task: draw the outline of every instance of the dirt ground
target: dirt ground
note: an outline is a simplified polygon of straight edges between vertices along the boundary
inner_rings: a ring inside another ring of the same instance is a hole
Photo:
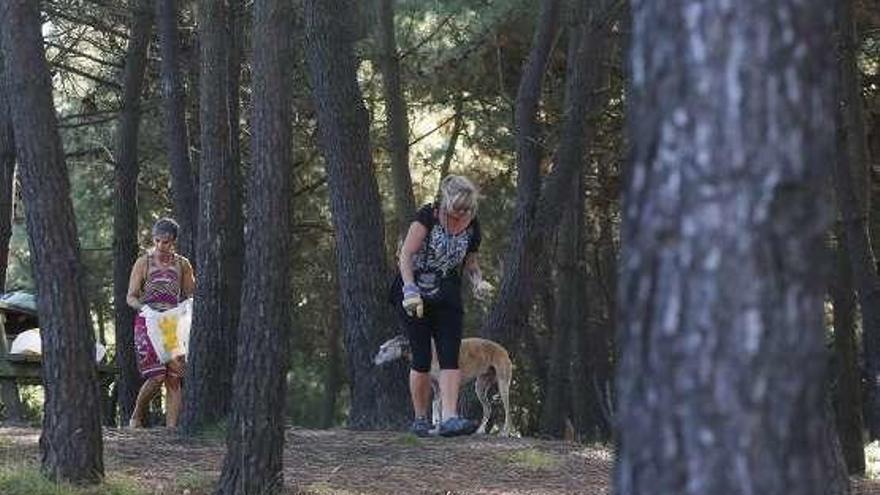
[[[411,435],[385,432],[355,432],[341,429],[321,431],[292,428],[287,431],[284,478],[290,495],[350,495],[359,494],[516,495],[609,494],[613,454],[607,449],[557,441],[479,436],[452,439],[438,438],[419,439]],[[219,474],[225,448],[222,437],[184,440],[161,427],[143,430],[105,429],[105,467],[108,478],[128,480],[150,493],[161,495],[179,494],[196,495],[209,493]],[[0,428],[0,465],[38,464],[38,430],[30,428]],[[880,481],[854,480],[854,495],[880,494]]]

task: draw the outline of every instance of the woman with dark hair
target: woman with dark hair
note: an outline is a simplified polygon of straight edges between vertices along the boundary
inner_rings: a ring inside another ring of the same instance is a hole
[[[469,179],[458,175],[450,175],[441,180],[439,202],[421,207],[411,224],[400,251],[399,260],[399,273],[392,296],[406,327],[413,355],[410,376],[410,389],[415,418],[410,431],[419,436],[427,436],[433,426],[427,415],[431,389],[432,339],[435,346],[440,370],[439,382],[442,407],[442,418],[438,431],[441,436],[455,436],[473,433],[477,428],[477,423],[458,416],[457,403],[461,377],[458,361],[462,335],[463,311],[461,296],[461,275],[468,277],[475,296],[479,299],[487,298],[494,288],[482,278],[477,256],[481,240],[481,231],[476,217],[478,190]]]
[[[176,307],[183,301],[192,297],[195,286],[194,273],[190,261],[175,252],[179,226],[175,221],[169,218],[160,218],[152,228],[153,247],[137,260],[132,269],[127,297],[127,303],[139,312],[134,323],[134,339],[139,371],[145,380],[139,392],[129,425],[133,427],[142,427],[149,403],[164,383],[166,387],[166,426],[175,428],[182,406],[182,384],[185,362],[182,356],[165,363],[160,362],[147,334],[146,318],[143,313],[146,308],[158,311],[165,311]]]

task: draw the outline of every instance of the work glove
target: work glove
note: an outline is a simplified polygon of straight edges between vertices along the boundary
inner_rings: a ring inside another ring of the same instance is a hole
[[[473,294],[476,299],[482,302],[486,302],[494,293],[495,289],[493,285],[488,282],[484,280],[480,280],[473,288]]]
[[[405,284],[403,288],[403,298],[402,305],[406,313],[411,317],[415,317],[422,318],[424,314],[424,304],[420,294],[419,288],[414,284]]]

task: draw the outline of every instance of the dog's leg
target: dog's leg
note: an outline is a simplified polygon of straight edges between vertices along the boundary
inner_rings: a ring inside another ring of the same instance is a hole
[[[490,387],[493,382],[491,374],[485,374],[477,377],[475,381],[475,393],[481,404],[483,411],[482,420],[479,427],[476,432],[478,434],[485,434],[486,432],[487,425],[491,415],[491,409],[488,397],[488,392]]]
[[[497,382],[504,410],[504,425],[501,432],[502,436],[510,436],[511,424],[509,398],[510,386],[512,378],[512,368],[509,364],[496,369]]]
[[[434,425],[438,427],[442,419],[442,409],[441,396],[439,387],[439,383],[432,378],[431,384],[432,386],[432,420]]]

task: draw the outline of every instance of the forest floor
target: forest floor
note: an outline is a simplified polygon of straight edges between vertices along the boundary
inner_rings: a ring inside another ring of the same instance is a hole
[[[503,494],[520,495],[609,494],[613,454],[608,448],[557,441],[489,436],[421,439],[409,434],[382,432],[360,432],[345,430],[311,430],[292,428],[287,430],[284,464],[287,495],[417,494]],[[105,428],[104,445],[105,470],[109,481],[131,487],[131,493],[202,495],[210,493],[219,475],[225,451],[222,435],[186,440],[163,428],[134,430]],[[39,462],[38,439],[40,430],[32,428],[0,428],[0,470],[33,469]],[[880,494],[880,480],[853,479],[854,495]]]

